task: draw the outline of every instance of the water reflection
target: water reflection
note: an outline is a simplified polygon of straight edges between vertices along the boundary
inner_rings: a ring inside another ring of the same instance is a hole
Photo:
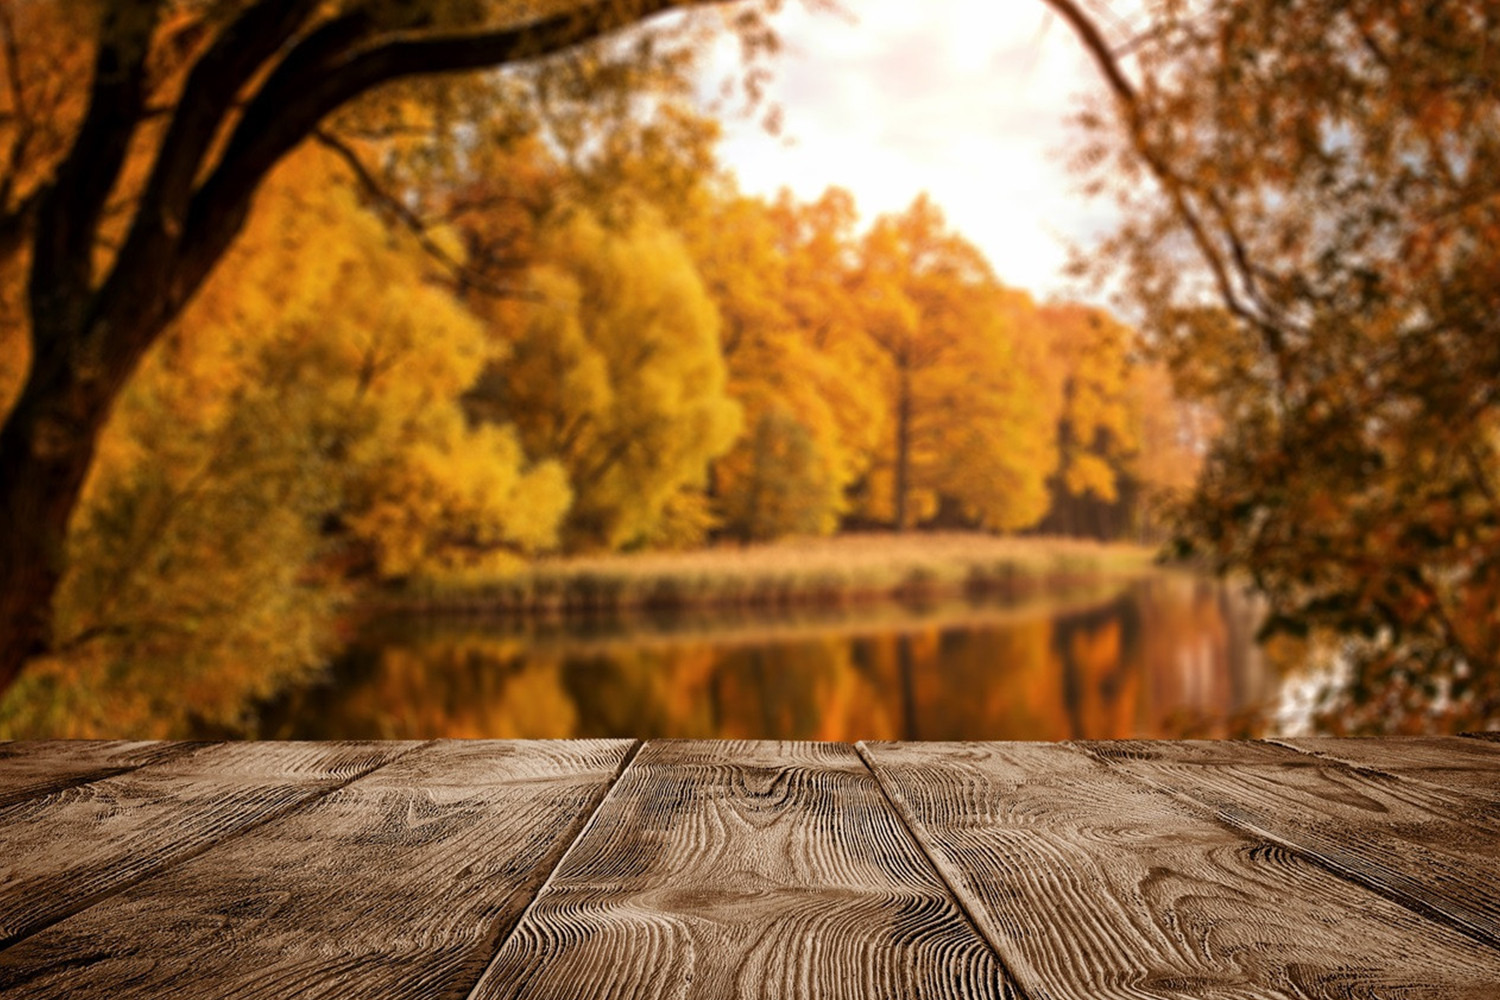
[[[1247,600],[1232,588],[1183,574],[1163,573],[1062,602],[1015,605],[958,603],[918,608],[891,606],[768,621],[660,620],[543,626],[508,623],[386,623],[359,639],[327,684],[293,693],[264,708],[258,735],[277,738],[580,737],[598,736],[831,739],[1038,739],[1247,735],[1275,686],[1253,643],[1254,614]]]

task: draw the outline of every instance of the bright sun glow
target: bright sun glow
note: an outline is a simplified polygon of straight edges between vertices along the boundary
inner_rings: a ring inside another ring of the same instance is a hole
[[[955,227],[985,251],[1002,280],[1043,297],[1069,289],[1062,271],[1069,244],[1087,245],[1112,222],[1110,204],[1083,200],[1068,169],[1069,118],[1084,93],[1098,92],[1095,71],[1066,26],[1041,3],[976,4],[971,0],[863,0],[850,6],[855,18],[810,14],[794,4],[779,19],[786,42],[769,95],[785,112],[782,137],[770,136],[751,121],[729,121],[722,156],[747,192],[768,195],[785,186],[809,200],[833,183],[852,190],[865,217],[904,209],[920,191],[928,191]]]

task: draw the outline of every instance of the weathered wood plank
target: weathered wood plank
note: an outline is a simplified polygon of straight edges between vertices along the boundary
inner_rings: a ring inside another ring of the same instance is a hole
[[[1500,745],[1484,741],[1445,737],[1349,738],[1310,737],[1279,739],[1271,741],[1304,752],[1340,761],[1356,768],[1372,770],[1410,780],[1417,780],[1492,801],[1500,801]]]
[[[1469,732],[1461,733],[1460,736],[1464,738],[1469,738],[1496,742],[1500,742],[1500,732],[1494,731],[1482,731],[1478,732]]]
[[[1184,795],[1214,811],[1221,820],[1295,850],[1320,865],[1432,917],[1445,921],[1486,943],[1500,948],[1500,806],[1467,795],[1267,744],[1235,741],[1121,742],[1076,744],[1125,774]]]
[[[1218,824],[1189,804],[1121,776],[1093,757],[1059,744],[869,744],[859,746],[920,839],[1029,996],[1065,1000],[1112,998],[1339,998],[1387,996],[1491,997],[1500,978],[1500,955],[1475,945],[1473,941],[1309,863],[1295,854]]]
[[[50,740],[0,742],[0,807],[44,795],[76,785],[126,772],[148,764],[170,759],[190,751],[194,745],[183,743],[82,740],[77,741]]]
[[[726,998],[979,998],[1008,995],[1002,967],[923,856],[852,747],[845,744],[649,742],[637,756],[506,943],[474,992],[474,1000],[616,997]]]
[[[222,841],[363,774],[420,745],[416,743],[227,743],[190,745],[184,755],[0,808],[0,947],[4,947],[150,875],[192,857]]]
[[[11,1000],[26,998],[226,997],[253,998],[379,997],[383,999],[465,997],[494,951],[617,774],[630,740],[558,742],[446,741],[426,746],[301,808],[55,925],[0,954],[0,994]]]

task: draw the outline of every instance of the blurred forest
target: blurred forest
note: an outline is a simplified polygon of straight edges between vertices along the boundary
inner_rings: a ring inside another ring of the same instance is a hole
[[[1310,0],[1153,4],[1150,26],[1125,47],[1073,17],[1113,93],[1084,116],[1079,160],[1093,190],[1116,195],[1126,224],[1085,265],[1116,280],[1138,313],[1147,349],[1170,365],[1179,391],[1220,413],[1224,427],[1177,525],[1178,547],[1223,571],[1247,575],[1270,604],[1268,632],[1292,656],[1323,665],[1332,676],[1319,721],[1330,731],[1437,731],[1500,725],[1500,225],[1500,11],[1478,0],[1314,2]]]
[[[848,527],[1030,529],[1132,539],[1157,535],[1156,500],[1191,481],[1203,443],[1193,414],[1176,403],[1164,368],[1137,357],[1130,329],[1097,308],[1037,302],[998,280],[983,257],[924,196],[903,213],[861,224],[851,196],[834,188],[812,203],[745,196],[715,158],[718,123],[700,107],[690,49],[655,55],[603,46],[554,63],[544,72],[405,83],[351,104],[286,157],[260,189],[245,227],[213,274],[129,378],[105,425],[68,533],[50,655],[30,664],[4,705],[11,725],[63,733],[180,717],[186,705],[205,723],[231,727],[246,703],[318,670],[338,643],[339,614],[366,588],[423,576],[483,579],[540,552],[596,552],[829,534]],[[89,41],[51,5],[6,6],[6,121],[32,123],[4,131],[15,184],[49,168],[77,117]],[[27,345],[24,255],[6,261],[3,409],[14,395]],[[192,31],[189,11],[162,33]]]
[[[1080,164],[1087,184],[1120,197],[1127,224],[1086,266],[1114,281],[1138,330],[1097,306],[1036,300],[1005,282],[928,198],[871,221],[836,187],[814,201],[747,196],[716,159],[717,116],[756,97],[775,34],[752,14],[713,15],[737,33],[749,61],[726,105],[707,109],[699,89],[705,21],[675,21],[658,32],[610,35],[653,3],[598,28],[603,39],[498,72],[409,77],[353,96],[277,156],[219,257],[210,254],[109,395],[66,528],[47,645],[0,702],[0,731],[174,733],[185,717],[232,729],[249,703],[315,674],[342,640],[341,617],[367,590],[417,578],[484,580],[537,555],[689,547],[874,528],[1047,533],[1176,542],[1222,571],[1246,573],[1272,602],[1271,633],[1340,672],[1322,720],[1329,727],[1412,730],[1479,724],[1500,714],[1500,549],[1495,410],[1500,375],[1496,172],[1500,23],[1482,3],[1277,3],[1162,4],[1124,55],[1072,3],[1050,0],[1093,48],[1113,92],[1082,118]],[[196,215],[140,207],[176,187],[211,189],[257,105],[228,115],[186,175],[164,160],[205,59],[239,23],[213,3],[0,3],[0,414],[42,376],[89,370],[88,337],[70,355],[36,325],[72,316],[58,289],[146,295],[132,248],[191,234]],[[79,136],[108,136],[100,39],[136,38],[132,131],[113,146],[119,166],[86,233],[46,229],[56,177],[77,181]],[[393,13],[361,3],[305,36],[327,44]],[[437,5],[432,15],[465,27],[484,4]],[[82,280],[58,263],[67,240],[86,245]],[[19,563],[28,525],[7,524],[7,558]],[[279,84],[248,68],[243,88]]]

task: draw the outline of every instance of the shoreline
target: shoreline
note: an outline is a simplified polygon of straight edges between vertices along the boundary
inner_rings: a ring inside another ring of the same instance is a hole
[[[1023,599],[1097,586],[1103,578],[1129,579],[1160,571],[1155,550],[1139,545],[1041,537],[1009,538],[970,533],[855,534],[818,539],[799,539],[739,547],[542,559],[509,577],[423,579],[368,595],[357,607],[361,616],[480,617],[562,621],[606,615],[672,613],[700,610],[722,612],[852,608],[892,601],[914,605],[958,598]]]

